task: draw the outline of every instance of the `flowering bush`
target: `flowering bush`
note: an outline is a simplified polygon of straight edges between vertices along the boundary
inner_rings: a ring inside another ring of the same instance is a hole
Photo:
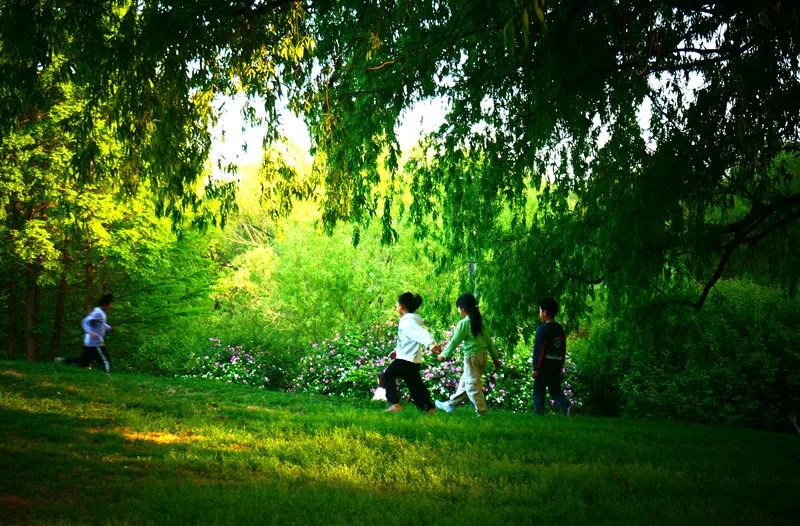
[[[396,338],[396,325],[390,322],[364,333],[337,334],[334,338],[311,344],[307,352],[301,359],[291,390],[352,398],[363,398],[371,395],[378,386],[378,376],[392,360],[389,355],[394,349]],[[502,407],[515,411],[530,411],[532,407],[531,394],[532,388],[530,347],[521,341],[502,357],[503,341],[495,339],[504,366],[497,372],[489,362],[484,379],[484,391],[488,406]],[[425,365],[421,372],[423,380],[429,388],[434,399],[446,399],[455,392],[463,370],[461,355],[456,352],[454,359],[439,362],[430,354],[425,355]],[[568,358],[565,368],[565,393],[576,405],[581,405],[581,401],[575,399],[571,386],[576,370],[575,364]],[[400,381],[401,397],[409,401],[404,384]],[[446,335],[448,339],[452,333],[452,328]]]
[[[268,351],[249,349],[241,345],[224,345],[219,338],[209,338],[209,348],[204,352],[198,354],[194,352],[191,357],[194,363],[194,373],[186,376],[191,377],[213,379],[223,381],[227,383],[238,383],[260,387],[282,387],[286,384],[290,374],[285,363],[285,357],[278,356]]]
[[[354,333],[338,334],[333,338],[312,344],[299,362],[298,373],[289,390],[355,398],[363,397],[378,387],[378,375],[391,361],[388,355],[393,349],[396,328],[391,322],[363,333]]]
[[[531,375],[532,369],[532,343],[526,342],[524,338],[519,338],[516,344],[501,354],[502,367],[500,371],[489,376],[488,387],[495,392],[486,398],[488,403],[491,399],[494,404],[516,412],[532,411],[532,403],[533,379]],[[577,374],[577,367],[568,353],[563,371],[564,375],[564,382],[562,386],[567,399],[571,401],[574,406],[581,407],[584,403],[576,395],[573,388]],[[552,407],[555,403],[551,398],[549,402]],[[495,342],[499,350],[499,342]]]

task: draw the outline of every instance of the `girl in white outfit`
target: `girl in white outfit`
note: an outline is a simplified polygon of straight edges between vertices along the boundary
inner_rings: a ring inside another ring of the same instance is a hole
[[[423,363],[422,352],[427,348],[434,348],[434,340],[416,311],[422,303],[421,295],[405,292],[398,297],[397,306],[397,311],[400,316],[397,343],[394,353],[395,359],[384,371],[381,375],[381,384],[385,388],[387,401],[391,404],[386,412],[398,412],[402,410],[397,385],[397,379],[403,379],[408,387],[413,401],[419,410],[430,412],[436,412],[428,389],[422,380],[420,373]]]

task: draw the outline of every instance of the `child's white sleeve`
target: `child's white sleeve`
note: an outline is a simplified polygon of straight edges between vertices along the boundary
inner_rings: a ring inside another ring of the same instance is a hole
[[[98,309],[95,309],[86,316],[82,321],[81,325],[85,333],[98,332],[95,330],[98,326],[105,325],[107,329],[109,328],[103,319],[103,315],[102,312],[98,312]]]
[[[403,323],[402,330],[405,335],[410,339],[416,342],[427,346],[433,343],[434,341],[433,337],[427,329],[415,323],[405,322],[407,323]]]

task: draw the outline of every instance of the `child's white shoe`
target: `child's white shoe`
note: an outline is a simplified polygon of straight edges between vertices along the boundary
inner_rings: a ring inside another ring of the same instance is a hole
[[[386,395],[386,391],[383,387],[379,387],[375,389],[372,400],[375,401],[387,401]]]
[[[446,412],[447,413],[451,413],[456,409],[448,402],[444,402],[436,400],[434,403],[436,407],[437,408]]]

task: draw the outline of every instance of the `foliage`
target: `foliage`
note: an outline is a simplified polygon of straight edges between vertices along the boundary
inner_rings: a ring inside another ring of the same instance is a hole
[[[419,0],[415,2],[358,2],[350,0],[185,2],[162,1],[30,2],[0,1],[0,260],[9,354],[23,334],[32,360],[35,339],[77,330],[77,321],[100,290],[113,289],[119,298],[112,354],[122,367],[180,374],[207,337],[218,337],[224,348],[269,352],[289,372],[309,341],[324,342],[338,331],[362,338],[367,328],[390,317],[396,294],[411,289],[424,295],[431,322],[444,324],[458,291],[476,290],[496,332],[512,338],[507,348],[523,349],[534,328],[538,298],[558,296],[569,332],[591,331],[574,346],[590,411],[773,425],[797,411],[797,343],[790,331],[800,315],[775,289],[795,295],[800,278],[800,155],[799,7],[792,2],[557,2]],[[264,201],[264,211],[249,209],[218,236],[187,238],[186,225],[219,225],[234,217],[234,179],[205,178],[210,129],[218,114],[217,98],[240,91],[263,101],[268,131],[258,187],[244,190]],[[422,100],[442,104],[445,123],[402,163],[395,128],[404,112]],[[285,102],[308,118],[316,156],[311,169],[280,155],[278,108]],[[524,351],[515,351],[495,384],[506,406],[523,407],[529,388]],[[780,314],[780,324],[740,309],[753,300]],[[430,373],[452,379],[457,364]],[[715,403],[713,415],[702,411],[706,399]],[[178,239],[158,216],[167,216]]]
[[[127,219],[108,226],[114,230],[114,242],[96,268],[96,279],[115,294],[114,308],[109,315],[109,321],[115,329],[108,337],[109,351],[117,368],[160,374],[183,370],[190,350],[198,348],[207,336],[197,320],[213,311],[213,302],[210,298],[211,288],[215,267],[207,252],[208,239],[202,234],[190,232],[179,238],[174,235],[168,222],[155,218],[151,208],[138,209],[142,204],[131,203]],[[80,336],[79,321],[85,314],[79,298],[73,293],[68,303],[67,324],[70,329],[71,354],[78,351]],[[79,291],[84,290],[84,284],[76,282],[70,290]],[[89,299],[93,302],[97,299],[93,296]]]
[[[297,375],[293,382],[291,391],[340,396],[355,399],[368,397],[378,386],[378,375],[391,361],[389,355],[393,349],[396,336],[396,326],[392,323],[387,323],[361,333],[336,334],[332,338],[311,344],[300,360]]]
[[[220,338],[209,338],[209,347],[203,351],[191,351],[191,358],[192,362],[190,368],[194,370],[190,377],[219,380],[228,383],[239,383],[256,387],[285,387],[290,380],[292,364],[286,363],[287,357],[268,350],[248,349],[240,345],[222,345]]]
[[[781,429],[790,429],[789,418],[800,411],[799,342],[795,322],[800,315],[796,302],[786,298],[779,290],[754,284],[745,280],[725,280],[719,284],[704,310],[689,317],[672,306],[652,311],[648,317],[635,320],[625,320],[610,315],[607,321],[593,326],[587,339],[572,352],[580,370],[578,386],[585,391],[589,408],[602,414],[621,412],[628,415],[683,419],[702,422],[726,422]]]
[[[620,416],[624,400],[628,400],[629,394],[621,392],[620,380],[624,375],[627,361],[623,359],[624,353],[616,331],[617,323],[599,318],[593,323],[589,337],[578,339],[571,344],[571,355],[580,365],[581,373],[574,381],[584,397],[585,409],[587,413],[600,416]]]
[[[19,313],[25,313],[27,359],[36,359],[36,341],[51,335],[52,346],[46,357],[70,349],[79,349],[80,333],[74,329],[86,311],[101,293],[112,289],[118,296],[116,319],[123,321],[113,339],[122,344],[111,354],[124,359],[147,332],[147,326],[131,330],[148,306],[159,312],[163,307],[150,304],[140,310],[138,302],[148,303],[155,292],[165,301],[175,300],[168,276],[174,273],[173,264],[179,261],[176,236],[167,221],[157,218],[153,207],[160,189],[144,179],[134,184],[117,174],[130,169],[123,142],[115,135],[116,123],[101,124],[111,110],[107,101],[98,102],[71,80],[60,78],[60,68],[66,67],[63,57],[55,57],[54,62],[42,70],[38,81],[48,88],[48,111],[38,109],[0,136],[0,204],[5,212],[0,217],[0,260],[7,287],[9,324],[5,328],[9,355],[14,355]],[[187,258],[184,252],[181,264],[196,256],[195,262],[182,267],[180,299],[190,299],[186,289],[196,283],[196,261],[203,258],[202,252]],[[17,291],[25,288],[25,309]],[[175,231],[186,225],[176,222],[171,225]],[[94,123],[84,128],[86,118]]]
[[[169,327],[159,325],[158,331],[141,338],[137,338],[139,344],[126,357],[123,353],[123,362],[125,369],[145,374],[164,375],[185,375],[196,368],[194,357],[199,349],[203,349],[208,343],[208,339],[194,330],[188,330],[185,326]],[[197,322],[191,318],[190,322],[193,326]],[[132,333],[132,329],[127,330]]]
[[[210,144],[210,128],[216,118],[215,95],[233,94],[238,90],[263,97],[268,123],[277,123],[277,100],[292,78],[303,78],[302,60],[314,46],[304,28],[305,9],[301,2],[284,2],[273,5],[261,2],[213,2],[209,3],[108,1],[85,3],[42,2],[36,4],[6,0],[0,5],[0,142],[8,133],[27,125],[32,115],[48,115],[59,102],[52,94],[53,84],[72,83],[87,103],[71,127],[79,137],[74,153],[76,169],[84,180],[100,158],[104,146],[91,139],[98,129],[107,129],[121,146],[124,162],[114,172],[96,173],[105,180],[112,180],[134,193],[145,180],[151,183],[160,214],[179,222],[186,216],[202,225],[223,223],[232,200],[233,183],[208,180],[204,193],[200,188]],[[204,197],[220,198],[224,206],[215,210]],[[270,139],[275,139],[277,127],[272,125]]]
[[[352,245],[352,228],[338,228],[329,236],[322,235],[315,226],[320,214],[311,204],[305,203],[281,224],[280,232],[274,239],[264,239],[238,247],[238,252],[221,251],[230,254],[226,270],[217,280],[215,298],[219,306],[217,315],[229,320],[226,324],[236,326],[251,325],[271,342],[270,346],[291,349],[299,353],[309,342],[331,338],[336,332],[362,331],[393,316],[397,296],[408,289],[423,295],[426,310],[437,319],[443,304],[448,304],[455,295],[447,274],[435,276],[432,266],[417,250],[410,236],[391,246],[381,246],[377,228],[372,227],[361,234],[361,242],[357,248]],[[242,217],[230,225],[233,229],[248,218]],[[225,334],[217,333],[225,342],[233,342]],[[222,241],[231,234],[227,230],[221,234]]]
[[[334,525],[467,524],[600,523],[617,524],[793,524],[796,520],[796,496],[800,490],[794,460],[800,453],[798,437],[726,427],[583,417],[567,419],[494,411],[484,421],[464,412],[430,415],[409,411],[388,416],[373,406],[319,396],[289,394],[215,382],[124,374],[103,375],[96,372],[16,362],[0,362],[0,493],[5,504],[0,507],[0,523],[87,524],[108,521],[135,524],[213,523],[218,524],[330,524]],[[387,494],[394,508],[403,512],[387,513]],[[552,488],[562,488],[558,498],[553,498]]]

